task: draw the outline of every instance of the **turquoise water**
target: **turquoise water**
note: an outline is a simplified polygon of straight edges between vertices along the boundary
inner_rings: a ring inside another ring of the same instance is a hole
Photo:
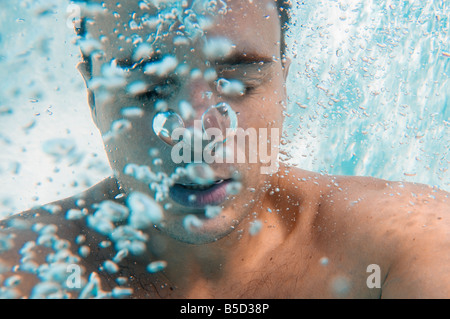
[[[293,131],[297,136],[291,139],[293,150],[293,161],[303,168],[332,174],[365,175],[389,179],[419,182],[441,187],[448,190],[450,186],[449,160],[450,131],[449,84],[450,61],[449,20],[450,11],[448,1],[308,1],[297,5],[297,14],[289,37],[290,53],[294,60],[287,85],[291,94],[289,111],[292,115],[287,122],[287,129],[290,135]]]

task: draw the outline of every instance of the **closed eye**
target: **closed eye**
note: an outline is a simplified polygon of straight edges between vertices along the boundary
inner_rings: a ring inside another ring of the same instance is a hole
[[[236,66],[230,67],[226,67],[222,68],[217,71],[218,77],[229,80],[236,80],[242,83],[245,89],[244,96],[254,92],[258,88],[265,83],[265,81],[269,76],[270,74],[268,66],[265,66],[260,63],[256,64],[246,64],[245,66],[237,67]]]
[[[158,82],[153,83],[144,91],[140,93],[135,95],[135,98],[140,101],[146,100],[159,99],[169,99],[173,97],[178,91],[180,87],[180,81],[175,77],[169,77],[164,79],[158,79]]]

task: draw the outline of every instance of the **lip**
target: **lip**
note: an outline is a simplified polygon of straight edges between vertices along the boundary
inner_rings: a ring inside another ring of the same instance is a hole
[[[227,197],[227,193],[226,188],[228,184],[233,180],[228,179],[220,181],[218,184],[216,180],[216,182],[209,187],[205,189],[193,189],[192,186],[197,186],[192,184],[176,184],[169,188],[169,194],[170,198],[179,204],[191,208],[195,208],[199,209],[204,208],[209,205],[216,206],[220,204],[225,201]],[[193,195],[194,198],[189,198]]]

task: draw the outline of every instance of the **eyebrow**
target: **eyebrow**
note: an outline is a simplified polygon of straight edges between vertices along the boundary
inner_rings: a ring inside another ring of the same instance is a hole
[[[128,57],[123,59],[120,59],[116,60],[116,65],[121,68],[124,69],[133,69],[145,67],[146,64],[152,63],[161,60],[161,55],[157,54],[154,55],[148,58],[142,58],[141,60],[137,61],[133,61],[132,58]]]
[[[266,64],[270,64],[275,62],[273,58],[271,57],[262,56],[256,53],[235,52],[231,55],[225,58],[216,60],[213,62],[217,65],[241,65]]]
[[[219,65],[235,66],[240,65],[254,65],[258,64],[263,65],[269,65],[275,62],[274,59],[275,58],[262,56],[256,53],[235,52],[231,55],[225,58],[213,61],[214,64]],[[153,56],[148,58],[144,58],[139,61],[135,62],[129,57],[122,59],[116,60],[117,66],[123,69],[133,69],[145,67],[146,64],[152,63],[161,60],[162,58],[161,54],[157,54]]]

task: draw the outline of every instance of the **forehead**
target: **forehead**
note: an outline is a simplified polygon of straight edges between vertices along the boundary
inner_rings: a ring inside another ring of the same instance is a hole
[[[133,0],[99,2],[96,6],[88,6],[86,13],[87,21],[86,25],[88,36],[101,43],[103,50],[102,60],[109,61],[114,58],[121,59],[128,59],[142,43],[150,44],[154,49],[171,51],[176,43],[188,43],[192,48],[201,44],[206,39],[220,37],[226,37],[236,50],[271,57],[279,55],[280,25],[277,9],[273,0],[260,0],[256,1],[242,0],[215,1],[207,0],[181,1],[153,1],[151,6],[141,1]]]

